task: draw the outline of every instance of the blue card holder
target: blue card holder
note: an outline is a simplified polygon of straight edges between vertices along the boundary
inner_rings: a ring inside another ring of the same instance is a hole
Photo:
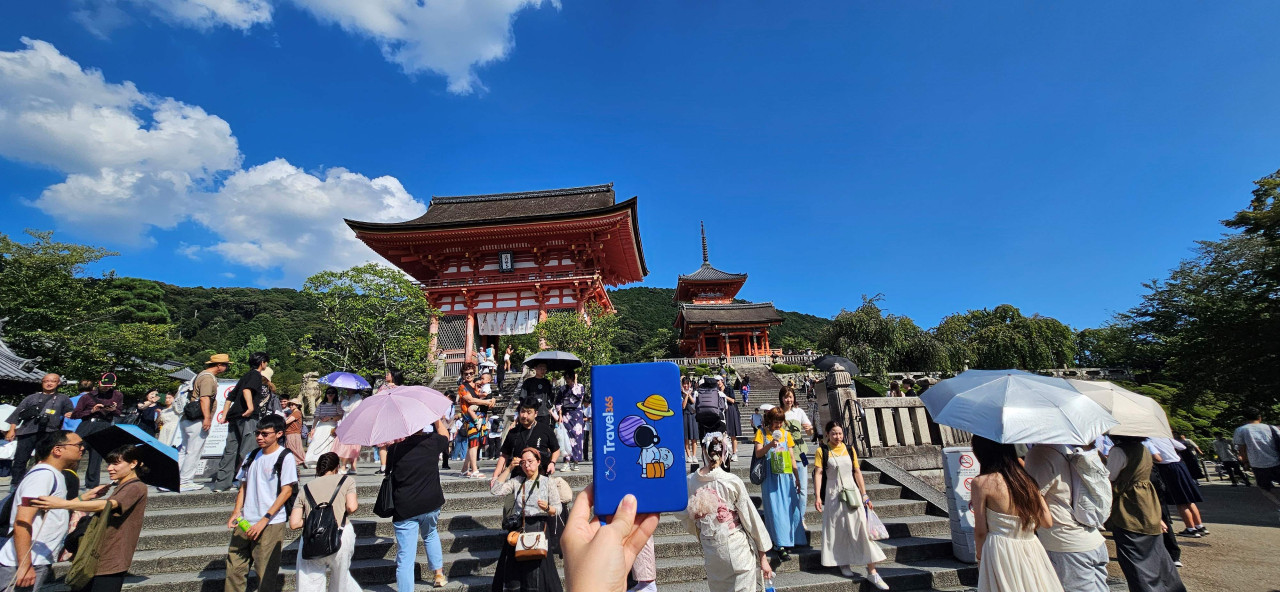
[[[674,512],[684,510],[688,500],[684,446],[685,437],[678,366],[669,362],[596,366],[592,368],[592,435],[595,500],[595,513],[600,516],[613,515],[625,494],[636,495],[639,513]]]

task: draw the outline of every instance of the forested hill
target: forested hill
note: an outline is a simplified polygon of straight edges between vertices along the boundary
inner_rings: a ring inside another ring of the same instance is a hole
[[[288,366],[305,366],[302,360],[295,358],[298,341],[306,334],[324,332],[324,321],[313,300],[299,291],[290,289],[222,288],[183,287],[133,278],[120,278],[115,285],[120,295],[113,299],[127,304],[141,315],[145,310],[149,322],[171,322],[177,331],[176,356],[181,359],[193,359],[212,351],[235,351],[243,349],[258,335],[266,338],[265,349],[277,360],[293,358]],[[610,291],[610,296],[619,314],[619,330],[614,339],[622,361],[636,361],[676,355],[674,326],[677,309],[672,288],[635,287]],[[779,311],[785,321],[770,332],[771,345],[786,349],[813,347],[818,335],[832,321],[799,312]]]
[[[677,311],[673,288],[634,287],[610,291],[609,295],[619,314],[620,334],[615,344],[622,356],[629,361],[640,361],[648,358],[674,356],[674,323]],[[785,321],[770,331],[770,342],[773,347],[785,349],[802,349],[814,346],[821,331],[832,322],[828,319],[803,313],[778,310]]]

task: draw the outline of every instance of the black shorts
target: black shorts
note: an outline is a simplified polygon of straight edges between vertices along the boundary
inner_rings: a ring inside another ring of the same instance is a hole
[[[1265,491],[1271,491],[1275,485],[1280,485],[1280,466],[1274,466],[1276,467],[1258,468],[1254,467],[1253,471],[1259,488]]]

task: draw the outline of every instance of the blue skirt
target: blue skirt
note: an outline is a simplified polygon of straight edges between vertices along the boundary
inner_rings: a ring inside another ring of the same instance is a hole
[[[1202,502],[1203,501],[1198,485],[1183,462],[1179,461],[1165,464],[1155,464],[1163,482],[1167,495],[1167,501],[1174,505],[1183,505]]]
[[[685,435],[685,439],[698,441],[699,429],[695,414],[691,412],[685,412],[683,415],[683,422]]]
[[[787,473],[776,474],[766,468],[766,476],[762,484],[763,518],[767,529],[776,547],[792,547],[798,545],[806,545],[808,541],[802,518],[805,507],[796,486],[795,475]]]

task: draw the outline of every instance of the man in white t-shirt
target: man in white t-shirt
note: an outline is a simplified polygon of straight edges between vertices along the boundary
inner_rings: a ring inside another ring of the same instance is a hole
[[[16,583],[15,591],[37,591],[50,576],[51,566],[61,552],[69,524],[69,512],[65,510],[39,510],[32,506],[22,504],[22,500],[48,495],[65,499],[67,492],[62,470],[76,468],[82,455],[84,445],[79,435],[63,430],[49,433],[36,443],[35,454],[41,461],[25,474],[14,495],[10,523],[5,527],[12,528],[12,534],[0,550],[0,584]]]
[[[1276,427],[1262,423],[1261,412],[1250,410],[1245,417],[1252,420],[1236,429],[1233,435],[1233,442],[1236,446],[1240,461],[1248,462],[1254,473],[1259,489],[1274,504],[1280,507],[1280,501],[1272,492],[1275,484],[1280,484],[1280,431]]]
[[[1109,559],[1104,537],[1097,528],[1081,523],[1074,518],[1072,495],[1072,471],[1064,445],[1037,444],[1028,451],[1025,458],[1025,469],[1038,485],[1053,519],[1053,527],[1037,529],[1036,533],[1045,550],[1066,592],[1108,592],[1107,567]],[[1102,462],[1096,451],[1086,451],[1085,454],[1094,454],[1099,468]]]
[[[285,430],[284,419],[274,414],[269,414],[259,420],[255,435],[259,448],[248,455],[242,464],[238,478],[240,484],[234,509],[227,523],[233,534],[228,548],[224,591],[229,592],[242,592],[246,591],[248,570],[251,564],[259,576],[259,592],[278,592],[280,588],[279,567],[289,508],[285,507],[298,487],[297,462],[281,456],[292,454],[278,443]]]

